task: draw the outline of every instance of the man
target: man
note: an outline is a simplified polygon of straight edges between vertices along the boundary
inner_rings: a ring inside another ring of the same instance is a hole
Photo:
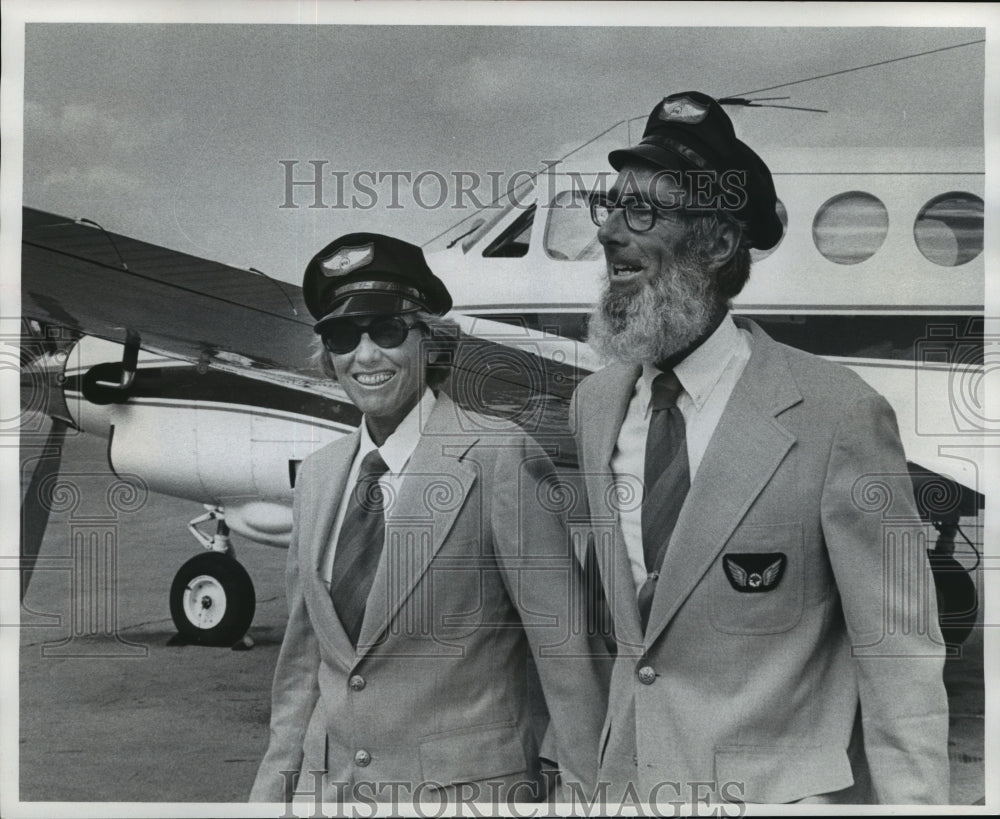
[[[937,803],[948,800],[947,703],[942,681],[943,649],[922,537],[894,415],[886,401],[845,368],[777,343],[751,322],[731,317],[728,307],[749,276],[749,248],[771,249],[782,235],[771,174],[763,161],[739,139],[721,105],[702,93],[667,96],[652,112],[640,144],[608,155],[619,175],[607,197],[594,197],[591,210],[606,257],[607,285],[590,321],[591,344],[615,363],[585,379],[576,392],[573,409],[599,565],[613,617],[618,648],[600,748],[599,779],[618,791],[656,802],[684,801]]]
[[[540,503],[553,476],[550,460],[521,429],[459,409],[441,388],[441,369],[457,351],[457,327],[438,318],[451,307],[451,296],[426,264],[420,248],[384,235],[361,233],[342,236],[318,253],[306,268],[302,292],[324,346],[320,362],[363,413],[359,429],[316,452],[302,463],[296,478],[293,537],[287,564],[289,619],[274,678],[270,743],[253,787],[252,801],[285,801],[298,792],[331,801],[534,800],[538,762],[526,676],[527,648],[534,654],[564,781],[592,784],[596,776],[596,745],[606,700],[595,646],[578,625],[583,580],[560,515]]]

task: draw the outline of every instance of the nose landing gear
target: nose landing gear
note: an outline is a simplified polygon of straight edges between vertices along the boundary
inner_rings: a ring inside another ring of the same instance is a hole
[[[170,610],[173,621],[181,637],[190,642],[213,646],[233,645],[243,637],[249,628],[255,612],[255,592],[250,576],[236,559],[229,538],[223,510],[216,507],[206,507],[207,512],[190,522],[189,530],[208,551],[192,558],[182,565],[175,577],[170,590]],[[218,521],[216,534],[210,537],[197,529],[197,524],[211,520]]]

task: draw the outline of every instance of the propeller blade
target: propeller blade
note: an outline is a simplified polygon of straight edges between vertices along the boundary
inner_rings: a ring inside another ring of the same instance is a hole
[[[51,488],[46,485],[59,473],[63,446],[69,425],[63,421],[53,417],[51,428],[23,499],[21,509],[21,535],[20,546],[21,584],[20,593],[22,602],[27,591],[30,581],[44,537],[50,513],[50,505],[42,494]]]

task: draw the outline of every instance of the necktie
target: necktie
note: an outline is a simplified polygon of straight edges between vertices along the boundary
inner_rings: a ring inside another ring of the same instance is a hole
[[[648,576],[639,591],[638,602],[641,622],[644,630],[647,624],[662,560],[688,490],[690,482],[684,419],[675,402],[682,388],[675,374],[671,371],[659,374],[653,382],[651,404],[652,413],[647,435],[644,478],[645,488],[641,513],[643,549]]]
[[[362,461],[355,486],[351,492],[335,551],[330,590],[335,609],[353,645],[357,645],[368,597],[383,548],[385,534],[383,493],[377,479],[389,470],[377,449],[366,455]]]

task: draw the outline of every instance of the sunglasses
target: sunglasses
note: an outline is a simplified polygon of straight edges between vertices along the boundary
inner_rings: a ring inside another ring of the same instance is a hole
[[[366,333],[375,344],[384,349],[396,348],[404,343],[413,325],[409,324],[400,316],[391,316],[382,318],[377,318],[363,324],[358,323],[350,317],[331,322],[324,329],[321,336],[325,349],[331,353],[341,355],[354,351],[360,342],[362,335]]]

